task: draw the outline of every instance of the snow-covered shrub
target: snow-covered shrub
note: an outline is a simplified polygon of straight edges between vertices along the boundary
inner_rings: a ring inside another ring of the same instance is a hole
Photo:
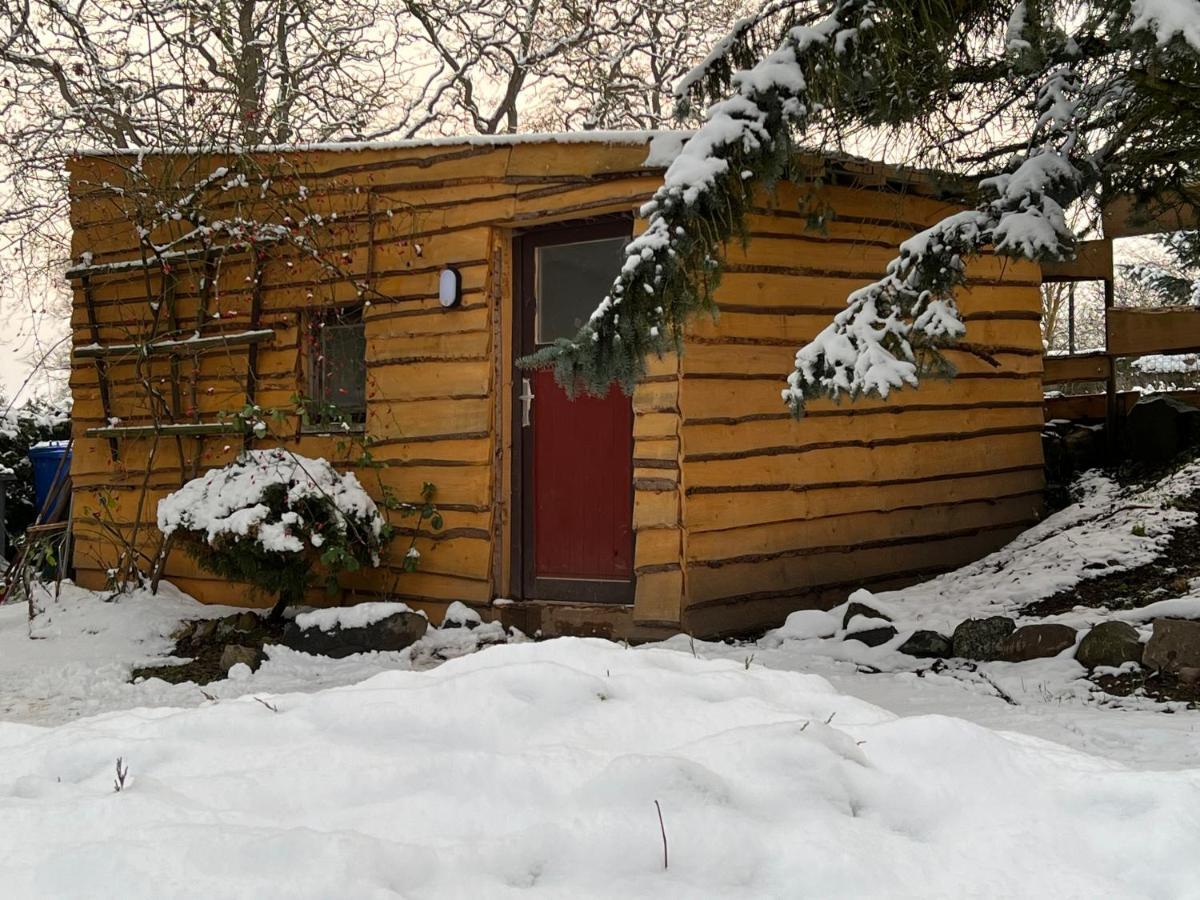
[[[156,521],[163,534],[181,542],[202,568],[224,578],[246,581],[278,596],[271,617],[278,619],[288,604],[300,600],[317,577],[323,575],[329,589],[335,589],[337,573],[379,564],[379,554],[390,533],[386,520],[353,473],[339,473],[325,460],[302,457],[282,449],[245,451],[232,463],[192,480],[159,502]]]
[[[0,472],[11,472],[14,479],[6,485],[4,525],[10,538],[16,541],[37,516],[31,463],[28,456],[29,447],[42,441],[66,439],[70,433],[70,416],[68,411],[35,401],[5,412],[0,418]],[[0,399],[0,412],[8,405]]]

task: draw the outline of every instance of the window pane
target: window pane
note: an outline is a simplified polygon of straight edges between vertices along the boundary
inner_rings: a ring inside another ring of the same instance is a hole
[[[536,339],[539,344],[550,343],[559,338],[569,338],[575,335],[608,292],[624,261],[624,247],[628,239],[619,237],[576,243],[541,247],[537,248],[535,261],[537,314]]]
[[[343,324],[327,323],[321,330],[322,373],[321,400],[338,408],[351,422],[362,422],[365,416],[366,396],[365,330],[361,321]]]

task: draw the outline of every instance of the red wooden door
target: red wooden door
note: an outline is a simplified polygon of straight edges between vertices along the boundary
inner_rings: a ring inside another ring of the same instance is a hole
[[[603,398],[580,395],[573,400],[555,383],[552,371],[517,371],[516,427],[520,429],[521,463],[518,482],[522,523],[518,548],[524,598],[595,602],[631,602],[633,587],[632,476],[632,405],[617,385]],[[598,224],[540,229],[520,238],[519,356],[560,338],[572,336],[607,292],[623,260],[622,248],[630,233],[629,220],[609,221]]]

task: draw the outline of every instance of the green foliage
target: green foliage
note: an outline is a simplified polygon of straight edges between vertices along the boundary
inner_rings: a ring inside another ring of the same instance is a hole
[[[279,426],[286,422],[287,414],[284,410],[277,408],[266,410],[256,404],[246,404],[242,407],[232,412],[222,412],[218,414],[218,421],[234,423],[252,434],[256,438],[262,439],[268,435],[270,423]]]
[[[296,520],[288,526],[289,533],[299,539],[305,549],[298,552],[267,548],[254,530],[246,534],[220,533],[210,542],[203,532],[180,529],[176,533],[187,551],[202,568],[222,578],[248,582],[279,597],[278,613],[288,604],[299,601],[320,575],[329,591],[336,591],[338,573],[356,571],[375,562],[390,533],[387,527],[377,536],[370,521],[349,516],[339,511],[328,496],[308,496],[289,502],[287,485],[274,483],[266,486],[258,497],[247,501],[247,505],[262,504],[270,511],[263,522],[273,524],[295,515]]]
[[[431,529],[439,532],[444,526],[443,517],[432,501],[436,491],[435,486],[429,482],[423,482],[421,492],[421,501],[418,505],[398,502],[389,494],[385,496],[384,503],[387,508],[399,510],[402,518],[416,518],[416,524],[410,528],[411,539],[402,563],[405,572],[414,572],[419,564],[420,554],[416,547],[416,541],[421,532],[423,523],[428,522]]]
[[[412,503],[401,500],[393,489],[379,478],[377,485],[381,499],[379,504],[386,510],[397,513],[402,520],[416,519],[414,524],[404,526],[403,533],[409,536],[409,542],[400,565],[404,571],[410,573],[416,570],[419,564],[420,554],[416,546],[417,539],[422,535],[427,522],[430,531],[440,531],[444,525],[443,515],[433,502],[437,487],[431,482],[422,482],[419,502]],[[384,466],[373,454],[370,449],[371,438],[365,435],[354,441],[362,448],[355,464],[360,468],[380,471]],[[343,443],[338,449],[342,449],[347,445]]]
[[[70,421],[68,416],[41,402],[34,402],[9,412],[0,423],[0,466],[13,471],[13,480],[5,484],[6,495],[4,525],[11,539],[10,546],[24,534],[26,528],[34,522],[36,514],[32,467],[28,454],[30,447],[42,441],[67,439],[70,435]]]
[[[352,424],[347,418],[340,407],[334,403],[304,394],[297,393],[292,395],[291,401],[305,428],[326,428],[332,431],[337,430],[348,431],[352,430]]]

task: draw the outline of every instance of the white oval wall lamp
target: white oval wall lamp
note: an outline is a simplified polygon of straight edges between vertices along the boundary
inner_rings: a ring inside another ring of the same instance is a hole
[[[461,275],[455,268],[446,268],[440,271],[439,280],[439,301],[442,307],[449,308],[456,306],[461,302],[462,295],[461,286]]]

